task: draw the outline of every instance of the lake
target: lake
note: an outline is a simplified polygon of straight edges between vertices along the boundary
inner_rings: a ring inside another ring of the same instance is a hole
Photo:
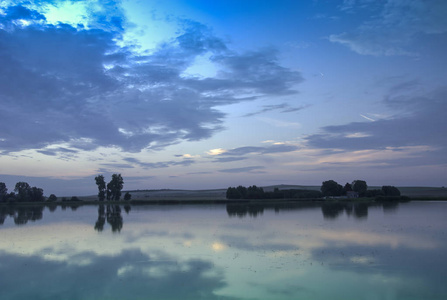
[[[447,202],[411,202],[395,204],[331,204],[310,203],[277,205],[174,205],[134,206],[26,207],[15,208],[0,206],[0,299],[276,299],[447,299]]]

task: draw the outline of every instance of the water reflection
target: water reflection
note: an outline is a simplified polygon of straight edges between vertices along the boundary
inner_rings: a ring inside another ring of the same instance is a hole
[[[334,220],[344,214],[355,217],[357,219],[367,219],[369,207],[382,207],[384,212],[389,213],[396,213],[398,208],[399,202],[369,203],[337,202],[325,202],[321,203],[305,202],[300,203],[282,203],[276,204],[272,203],[268,204],[256,203],[227,204],[226,209],[228,217],[236,217],[240,218],[249,217],[255,218],[264,214],[264,210],[274,210],[276,214],[285,211],[302,210],[314,208],[320,208],[325,219]],[[55,212],[58,206],[52,203],[45,206],[40,205],[36,206],[0,206],[0,226],[4,223],[8,216],[14,219],[15,225],[23,225],[29,222],[43,219],[43,212],[46,206],[50,212]],[[97,209],[98,215],[93,229],[99,232],[103,232],[106,221],[111,227],[112,232],[120,232],[123,227],[123,223],[122,210],[121,206],[112,204],[100,204]],[[59,206],[65,211],[68,208],[75,212],[82,204],[72,204],[68,205],[63,203]],[[123,206],[124,211],[129,214],[131,210],[131,206],[127,204]]]
[[[43,219],[43,213],[46,207],[52,213],[56,212],[58,205],[53,203],[48,205],[40,205],[32,206],[28,205],[24,206],[16,205],[12,206],[4,205],[0,206],[0,225],[3,225],[8,217],[12,218],[14,220],[14,224],[19,225],[24,225],[28,223],[28,221],[38,221]],[[120,232],[123,227],[123,218],[121,214],[121,207],[118,205],[108,204],[106,205],[102,204],[98,206],[98,217],[94,226],[94,229],[99,232],[103,231],[106,220],[113,232]],[[79,204],[65,204],[63,203],[60,205],[62,212],[69,208],[74,212],[83,205]],[[131,205],[124,205],[124,210],[128,215],[131,210]]]
[[[103,231],[104,227],[106,221],[111,226],[112,232],[120,232],[123,226],[123,218],[121,214],[121,209],[119,205],[104,205],[102,204],[98,206],[98,217],[96,222],[94,226],[94,229],[99,232]],[[129,213],[131,209],[130,205],[125,205],[124,209],[125,209],[126,213]]]
[[[212,262],[201,259],[182,261],[165,253],[150,255],[137,249],[123,251],[117,255],[97,255],[87,252],[78,253],[75,261],[50,261],[38,255],[24,256],[7,253],[0,253],[2,260],[0,267],[0,273],[9,275],[1,277],[0,286],[2,292],[2,299],[157,299],[235,299],[230,297],[218,296],[213,292],[225,286],[222,271],[215,267]],[[18,284],[22,284],[19,288]]]
[[[126,207],[106,204],[99,206],[82,206],[75,211],[58,209],[45,217],[45,221],[28,222],[26,226],[9,226],[8,221],[0,229],[0,273],[9,275],[0,277],[1,299],[231,299],[277,299],[281,300],[304,299],[432,299],[436,300],[447,299],[447,288],[443,283],[447,275],[447,263],[444,258],[447,247],[447,203],[408,203],[390,206],[383,204],[362,205],[337,203],[323,207],[321,203],[250,205],[228,205],[140,206]],[[18,211],[3,206],[1,216],[19,216]],[[20,215],[32,216],[29,211]]]
[[[340,202],[334,203],[322,203],[321,208],[322,212],[325,219],[335,219],[344,213],[349,216],[353,216],[357,219],[366,219],[368,215],[368,207],[374,204],[361,203],[357,203],[347,202],[346,203]],[[373,205],[376,207],[379,205],[375,204]]]
[[[44,206],[0,206],[0,225],[4,224],[5,221],[8,216],[13,218],[15,225],[23,225],[28,223],[28,221],[37,221],[43,219],[43,214]]]
[[[341,216],[344,212],[348,216],[352,216],[357,219],[362,220],[366,220],[368,216],[368,211],[369,207],[382,207],[384,212],[392,213],[396,213],[399,203],[397,202],[371,203],[339,202],[324,202],[320,203],[306,202],[301,203],[294,203],[268,204],[256,203],[226,204],[226,210],[229,217],[237,217],[241,218],[249,216],[255,218],[263,215],[264,210],[273,210],[277,213],[283,211],[302,210],[319,207],[325,219],[334,220]]]

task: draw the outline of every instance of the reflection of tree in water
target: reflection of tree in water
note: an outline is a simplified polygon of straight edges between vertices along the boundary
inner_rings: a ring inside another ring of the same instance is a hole
[[[354,205],[354,216],[359,219],[367,218],[368,214],[368,205],[364,203],[359,203]]]
[[[322,212],[325,219],[335,219],[339,216],[344,212],[349,216],[352,215],[358,219],[367,219],[369,206],[382,207],[385,212],[398,210],[397,209],[399,202],[392,202],[374,203],[370,204],[366,203],[353,203],[349,202],[347,203],[338,202],[334,203],[323,203],[321,207]]]
[[[322,212],[325,219],[336,219],[345,209],[346,207],[347,206],[341,203],[323,203],[321,207]],[[351,210],[352,212],[352,207]]]
[[[35,221],[43,219],[43,214],[44,206],[0,206],[0,225],[4,224],[4,222],[8,216],[14,219],[14,223],[17,225],[23,225],[31,221]]]
[[[56,211],[57,207],[57,204],[53,203],[51,203],[47,205],[48,208],[50,212],[52,212]]]
[[[387,213],[393,213],[397,212],[398,207],[399,203],[400,202],[394,201],[387,201],[382,203],[383,207],[383,211]]]
[[[247,215],[251,217],[257,217],[258,215],[262,215],[264,211],[264,207],[260,205],[248,205],[232,204],[228,204],[226,207],[227,212],[230,217],[232,217],[236,216],[241,218],[247,216]]]
[[[106,218],[105,215],[105,209],[104,205],[99,205],[98,210],[98,218],[96,222],[94,227],[96,231],[100,231],[99,232],[103,231],[104,226]]]
[[[325,219],[337,219],[344,211],[348,216],[352,215],[358,219],[362,219],[367,218],[368,214],[368,204],[364,203],[347,203],[338,202],[334,203],[323,203],[321,207],[322,212]]]
[[[123,226],[123,219],[121,213],[121,209],[119,205],[99,205],[98,210],[98,218],[94,226],[95,230],[100,232],[103,231],[106,220],[111,227],[113,232],[120,232]],[[127,213],[130,211],[130,205],[126,205],[129,206],[124,208]]]
[[[301,210],[306,209],[318,208],[320,205],[320,203],[308,202],[288,202],[276,203],[272,202],[270,203],[253,203],[249,204],[245,203],[236,204],[234,203],[226,205],[227,213],[229,217],[234,217],[236,216],[242,218],[248,216],[253,217],[262,216],[265,210],[271,210],[278,214],[281,211]]]
[[[112,229],[112,232],[120,232],[123,226],[123,219],[121,215],[121,209],[119,205],[107,205],[107,222],[111,225]]]

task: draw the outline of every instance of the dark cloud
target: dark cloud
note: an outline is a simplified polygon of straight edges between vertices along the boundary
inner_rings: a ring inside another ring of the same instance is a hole
[[[50,156],[58,153],[43,148],[62,143],[69,148],[91,151],[100,147],[118,147],[127,152],[137,152],[147,148],[158,150],[183,140],[194,141],[208,138],[221,129],[224,115],[216,106],[252,100],[264,95],[279,95],[295,93],[292,86],[302,80],[299,73],[279,65],[276,51],[272,49],[263,49],[240,54],[233,51],[205,25],[189,20],[180,21],[181,29],[178,36],[161,44],[149,54],[134,52],[131,46],[123,47],[118,44],[127,23],[115,1],[106,7],[110,15],[103,18],[96,12],[91,12],[89,28],[60,23],[54,26],[45,22],[44,16],[29,8],[18,6],[5,9],[5,14],[0,16],[0,115],[0,150],[4,153],[29,149],[40,149]],[[207,53],[211,54],[212,62],[223,69],[215,78],[186,77],[181,74],[193,64],[196,58]],[[18,19],[32,20],[28,26],[17,24]]]
[[[372,122],[355,122],[343,125],[324,127],[322,133],[309,136],[306,139],[311,147],[341,149],[350,151],[372,149],[384,149],[392,147],[430,146],[432,151],[427,151],[423,157],[427,158],[432,155],[433,151],[437,150],[445,152],[447,148],[447,136],[444,129],[447,128],[447,120],[444,113],[447,109],[447,88],[443,88],[425,95],[400,95],[395,96],[391,95],[386,98],[385,103],[394,108],[400,108],[402,113],[389,119],[382,119]],[[355,133],[360,133],[359,137],[348,137]]]
[[[225,169],[219,170],[219,172],[228,173],[244,173],[248,172],[249,173],[253,173],[253,171],[255,171],[254,173],[259,173],[264,171],[258,171],[256,170],[261,170],[265,168],[266,167],[260,166],[251,166],[251,167],[233,168],[229,169]]]

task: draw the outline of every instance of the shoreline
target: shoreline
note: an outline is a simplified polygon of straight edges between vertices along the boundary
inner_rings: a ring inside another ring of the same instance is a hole
[[[339,198],[335,199],[313,198],[308,198],[298,199],[294,198],[282,199],[171,199],[158,199],[132,200],[126,201],[122,200],[118,201],[82,200],[76,201],[62,201],[50,202],[46,201],[36,202],[6,202],[0,203],[0,206],[74,206],[93,205],[97,206],[102,205],[129,205],[133,206],[146,205],[177,205],[218,204],[246,204],[269,205],[280,204],[303,203],[319,203],[323,204],[338,203],[385,203],[419,201],[423,202],[428,201],[447,201],[447,197],[407,197],[399,197],[386,199],[368,198]]]

